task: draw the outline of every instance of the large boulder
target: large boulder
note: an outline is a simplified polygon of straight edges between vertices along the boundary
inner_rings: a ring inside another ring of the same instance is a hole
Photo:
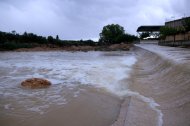
[[[33,89],[42,88],[46,88],[50,86],[51,84],[51,82],[45,79],[39,78],[32,78],[28,79],[24,80],[26,81],[21,82],[21,85],[24,87]]]

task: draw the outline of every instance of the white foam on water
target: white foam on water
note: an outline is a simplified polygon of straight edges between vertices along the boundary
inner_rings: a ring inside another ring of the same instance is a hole
[[[5,107],[4,108],[8,110],[9,109],[11,108],[11,104],[7,104],[3,106]]]
[[[188,49],[176,47],[158,46],[160,45],[150,44],[136,44],[136,46],[137,46],[150,51],[155,53],[167,59],[169,59],[177,63],[183,63],[190,62],[190,50]]]
[[[19,53],[13,52],[15,53],[0,53],[0,69],[8,71],[1,74],[0,81],[0,96],[3,96],[4,99],[12,99],[5,102],[4,108],[9,110],[11,100],[16,100],[18,105],[16,106],[24,106],[28,111],[37,112],[43,114],[45,109],[46,109],[52,104],[63,105],[68,103],[67,94],[63,93],[65,92],[63,88],[66,86],[69,91],[74,92],[70,95],[76,98],[79,96],[82,89],[75,89],[79,85],[91,85],[95,87],[102,88],[117,95],[122,97],[127,95],[136,97],[142,100],[147,103],[153,110],[157,112],[158,116],[158,126],[162,126],[162,119],[163,115],[161,111],[156,107],[159,106],[153,99],[145,97],[136,92],[133,92],[127,89],[127,85],[124,89],[121,83],[123,79],[127,79],[134,63],[137,61],[136,57],[132,54],[128,54],[128,52],[87,52],[89,53],[79,52],[74,53],[66,52],[29,52]],[[19,88],[19,83],[23,80],[32,77],[40,77],[45,78],[51,81],[55,86],[53,86],[48,89],[36,90],[32,91]]]
[[[63,105],[67,103],[67,98],[68,94],[64,94],[64,90],[62,89],[66,86],[69,89],[73,91],[72,96],[77,98],[80,93],[80,89],[75,89],[79,85],[91,85],[95,87],[103,88],[106,90],[119,95],[121,90],[119,82],[122,80],[127,78],[131,69],[132,65],[136,62],[135,56],[127,53],[129,52],[106,52],[108,53],[100,52],[87,52],[89,53],[79,52],[74,53],[66,52],[16,52],[12,53],[0,53],[0,69],[7,72],[1,73],[0,82],[1,87],[0,90],[0,95],[7,99],[13,99],[17,101],[18,106],[26,106],[26,110],[42,113],[45,108],[41,106],[52,104]],[[20,82],[28,78],[33,78],[31,77],[36,77],[45,78],[51,81],[55,86],[51,86],[49,89],[35,90],[32,91],[23,89],[19,87]],[[11,102],[8,100],[5,104]]]
[[[138,99],[143,101],[143,102],[147,103],[147,104],[151,109],[157,113],[158,119],[157,126],[162,126],[163,124],[163,114],[161,110],[157,108],[160,106],[159,104],[155,102],[153,98],[146,97],[137,92],[136,92],[129,90],[123,90],[125,91],[121,91],[120,94],[122,96],[130,96],[138,98]]]
[[[137,92],[128,91],[127,94],[131,96],[134,96],[138,98],[147,103],[149,104],[147,105],[151,106],[149,107],[153,109],[152,110],[156,111],[158,118],[157,126],[162,126],[163,124],[163,114],[161,110],[156,107],[161,106],[152,99],[154,98],[149,98],[142,95]]]
[[[45,105],[41,106],[36,106],[28,108],[27,110],[34,112],[38,112],[40,114],[44,114],[43,109],[45,109],[49,108],[49,105]]]

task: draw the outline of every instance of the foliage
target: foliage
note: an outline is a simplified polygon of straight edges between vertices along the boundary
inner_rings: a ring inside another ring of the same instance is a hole
[[[177,29],[171,27],[163,26],[165,27],[161,27],[160,32],[161,36],[175,35],[178,33]]]
[[[41,36],[36,35],[36,34],[24,32],[24,34],[23,35],[19,35],[18,38],[20,39],[16,40],[17,42],[30,43],[37,43],[42,44],[47,42],[46,38]]]
[[[117,38],[117,42],[119,43],[123,42],[121,43],[132,43],[134,41],[138,40],[138,37],[133,35],[127,34],[123,34],[125,35],[122,35]]]
[[[52,36],[48,36],[47,39],[49,43],[53,43],[54,42],[54,38]]]
[[[63,42],[62,40],[62,44],[61,42],[62,46],[74,46],[72,45],[77,46],[96,46],[97,44],[97,43],[91,40],[81,40],[77,41],[71,40],[64,40]]]
[[[58,34],[55,39],[51,36],[45,37],[36,35],[36,34],[24,32],[22,35],[17,34],[16,31],[12,31],[11,33],[3,32],[0,31],[0,49],[3,50],[11,50],[21,48],[29,48],[39,45],[43,44],[50,45],[48,44],[62,47],[65,46],[74,46],[72,45],[79,46],[94,46],[98,44],[93,41],[91,40],[80,40],[76,41],[72,40],[60,40]]]
[[[3,42],[5,43],[0,43],[0,50],[12,50],[20,48],[31,48],[35,46],[32,44],[27,43],[13,42]]]
[[[177,30],[177,33],[185,33],[186,31],[186,29],[182,26],[183,27],[179,27],[175,30]]]
[[[140,35],[140,39],[144,39],[145,38],[150,37],[150,33],[148,32],[142,32]]]
[[[110,24],[112,25],[108,25],[104,26],[102,32],[100,34],[100,42],[107,44],[113,44],[118,42],[119,37],[125,34],[124,28],[121,26],[117,24]]]
[[[57,34],[56,36],[56,40],[59,40],[59,36]]]
[[[183,23],[183,27],[184,27],[186,32],[190,31],[190,18],[186,18]]]
[[[169,27],[165,26],[160,29],[160,34],[161,38],[165,38],[166,36],[173,35],[175,38],[176,33],[177,34],[183,33],[182,34],[186,32],[190,31],[190,18],[185,18],[183,22],[181,23],[184,24],[180,27],[175,28],[171,27]]]
[[[58,35],[55,36],[55,38],[52,36],[48,36],[47,38],[42,36],[39,36],[33,33],[29,33],[25,32],[22,34],[18,34],[14,29],[13,31],[9,33],[0,31],[0,50],[11,50],[21,48],[30,48],[41,45],[45,45],[50,47],[54,47],[59,46],[59,47],[78,46],[96,46],[113,44],[118,43],[130,43],[139,39],[135,36],[128,34],[126,34],[123,27],[117,24],[112,24],[110,25],[104,26],[102,31],[100,34],[100,40],[99,42],[95,42],[91,40],[77,40],[79,41],[73,40],[60,40]]]
[[[99,40],[100,44],[108,45],[112,44],[121,43],[121,42],[126,43],[132,42],[138,39],[137,37],[129,34],[126,34],[124,28],[121,26],[117,24],[110,24],[112,25],[108,25],[104,26],[102,32],[100,34],[100,38]]]

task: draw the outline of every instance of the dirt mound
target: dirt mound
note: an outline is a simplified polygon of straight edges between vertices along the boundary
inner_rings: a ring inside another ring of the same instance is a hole
[[[21,82],[21,85],[24,87],[33,89],[42,88],[46,88],[50,86],[51,84],[51,82],[45,79],[39,78],[32,78],[28,79],[24,80],[26,81]]]
[[[128,51],[130,49],[130,45],[128,44],[120,43],[122,44],[114,44],[110,46],[109,47],[110,50],[124,50]]]

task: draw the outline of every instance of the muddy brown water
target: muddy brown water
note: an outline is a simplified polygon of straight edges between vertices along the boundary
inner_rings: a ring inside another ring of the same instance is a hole
[[[130,52],[61,52],[4,52],[0,53],[0,120],[0,126],[50,126],[54,125],[59,126],[106,126],[113,124],[117,119],[123,99],[119,92],[126,90],[127,88],[125,81],[128,77],[133,64],[135,63],[135,56],[132,56]],[[38,77],[45,78],[51,81],[52,85],[48,88],[42,89],[29,89],[21,87],[20,83],[24,80],[33,77]]]
[[[42,64],[37,68],[33,66],[40,64],[39,62],[29,63],[28,66],[23,66],[23,60],[26,64],[31,59],[24,58],[15,65],[10,58],[1,55],[1,57],[5,62],[1,63],[1,78],[0,121],[0,125],[5,126],[39,126],[37,125],[46,126],[58,125],[63,126],[190,126],[190,62],[188,58],[190,53],[188,49],[161,47],[146,45],[143,47],[135,47],[129,52],[117,52],[97,53],[91,52],[86,54],[75,53],[77,54],[64,53],[64,56],[68,56],[66,59],[62,58],[63,53],[49,54],[53,56],[43,58],[43,61],[55,60],[56,55],[56,65],[53,61],[51,65],[46,63]],[[55,83],[51,88],[43,90],[43,89],[33,91],[23,89],[16,84],[14,86],[14,82],[18,82],[23,79],[23,74],[31,78],[31,74],[36,76],[36,72],[39,76],[48,77]],[[66,78],[71,77],[64,84],[60,83]],[[8,63],[8,67],[2,67],[2,65]],[[129,63],[125,59],[132,61],[133,59],[133,63]],[[36,53],[42,56],[47,55],[45,54]],[[60,62],[65,62],[64,67]],[[125,114],[119,110],[126,111]],[[23,52],[20,54],[26,56]],[[18,56],[14,56],[14,58],[19,58]],[[38,56],[34,56],[33,58],[38,58]],[[81,64],[79,70],[78,64]],[[93,62],[95,58],[97,62]],[[62,71],[66,72],[63,75]],[[127,101],[124,106],[124,101]],[[133,57],[128,57],[130,55]]]
[[[65,88],[65,92],[70,91],[67,95],[70,99],[67,104],[63,105],[65,106],[51,105],[43,114],[39,114],[34,112],[29,112],[24,109],[20,108],[20,110],[17,110],[13,112],[11,110],[7,112],[8,111],[1,110],[0,121],[1,126],[54,126],[52,125],[61,126],[103,126],[110,125],[114,122],[117,117],[120,110],[121,99],[114,95],[94,88],[85,86],[86,87],[80,87],[81,92],[77,98],[71,98],[72,96],[68,96],[71,95],[72,94],[70,90]]]

